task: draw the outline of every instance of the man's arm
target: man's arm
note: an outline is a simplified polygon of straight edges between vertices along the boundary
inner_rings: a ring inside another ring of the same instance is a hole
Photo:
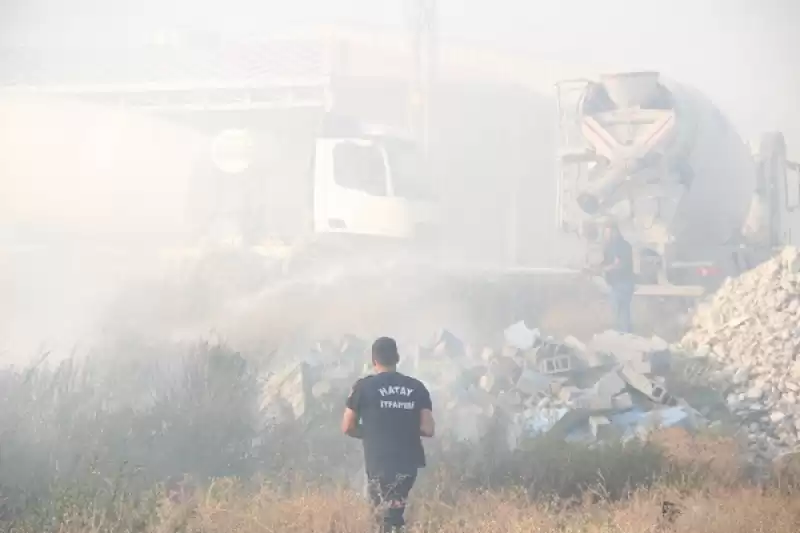
[[[432,411],[432,403],[429,391],[423,386],[421,390],[420,407],[420,435],[424,437],[433,437],[435,433],[435,423]]]
[[[420,413],[420,435],[424,437],[433,437],[435,434],[435,423],[431,409],[423,409]]]
[[[349,407],[345,409],[341,424],[341,428],[343,433],[351,437],[360,439],[361,437],[360,425],[358,423],[359,419],[357,413]]]
[[[360,379],[353,387],[350,394],[347,399],[346,404],[346,408],[344,412],[341,424],[341,429],[343,433],[351,437],[361,439],[361,432],[359,422],[360,385]]]
[[[602,265],[601,268],[603,273],[607,273],[616,269],[620,268],[621,262],[619,256],[614,256],[613,260],[612,260],[607,264]]]

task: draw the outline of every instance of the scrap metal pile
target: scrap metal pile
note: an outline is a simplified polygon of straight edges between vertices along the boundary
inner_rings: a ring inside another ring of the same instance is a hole
[[[701,355],[706,355],[721,367],[716,377],[725,394],[729,409],[738,416],[753,452],[762,456],[771,457],[795,450],[800,442],[800,301],[800,251],[791,247],[783,250],[780,255],[735,279],[729,279],[713,297],[698,308],[691,327],[683,339],[683,345]]]

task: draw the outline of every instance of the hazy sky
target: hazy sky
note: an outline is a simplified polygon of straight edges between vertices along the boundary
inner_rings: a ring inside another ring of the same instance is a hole
[[[592,64],[607,69],[655,69],[668,73],[671,77],[702,88],[737,124],[747,139],[768,128],[785,130],[796,155],[800,149],[800,3],[795,0],[553,0],[549,1],[513,0],[440,0],[441,42],[466,42],[510,50],[526,56]],[[110,39],[129,39],[158,27],[180,26],[262,34],[291,27],[328,23],[340,23],[381,28],[402,29],[404,22],[403,0],[232,0],[213,2],[209,0],[71,0],[4,0],[0,9],[0,28],[6,32],[6,39],[64,42],[91,39],[98,43]]]

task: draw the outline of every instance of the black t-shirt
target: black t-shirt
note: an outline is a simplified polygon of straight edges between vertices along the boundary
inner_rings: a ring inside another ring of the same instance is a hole
[[[420,381],[397,372],[385,372],[359,379],[354,386],[351,394],[347,400],[347,407],[353,410],[361,420],[361,434],[363,442],[367,475],[388,471],[400,472],[414,470],[425,466],[425,456],[420,434],[420,412],[424,409],[433,410],[429,391]]]
[[[609,285],[619,285],[634,282],[632,246],[624,238],[618,236],[609,240],[604,249],[604,254],[603,265],[611,265],[617,259],[619,259],[619,265],[615,268],[607,272],[605,278]]]

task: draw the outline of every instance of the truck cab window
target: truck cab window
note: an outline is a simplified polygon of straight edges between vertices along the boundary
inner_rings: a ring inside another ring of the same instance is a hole
[[[376,145],[364,145],[353,142],[344,142],[336,145],[334,149],[334,180],[339,186],[364,192],[373,196],[387,196],[387,189],[386,170],[383,153]]]

